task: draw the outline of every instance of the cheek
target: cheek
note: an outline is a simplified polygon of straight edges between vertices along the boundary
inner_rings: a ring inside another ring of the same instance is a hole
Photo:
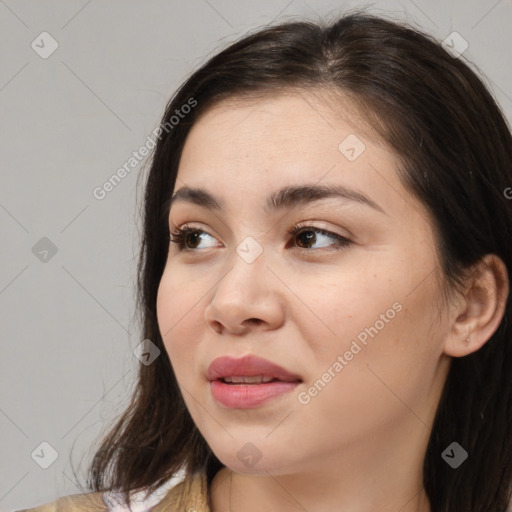
[[[340,341],[333,346],[337,351],[347,345],[347,341],[359,338],[362,343],[371,335],[367,331],[374,332],[375,323],[379,332],[385,329],[392,322],[398,314],[397,310],[401,309],[400,304],[396,304],[399,296],[394,290],[387,273],[365,272],[353,269],[349,272],[340,272],[330,275],[329,279],[319,285],[318,281],[313,281],[298,290],[297,294],[305,296],[311,305],[311,309],[322,322],[322,331],[327,339]],[[313,292],[306,295],[308,285]]]
[[[195,348],[199,335],[197,331],[200,326],[198,315],[202,306],[200,300],[202,295],[192,286],[185,286],[175,275],[171,276],[170,272],[165,270],[158,289],[156,308],[158,324],[161,336],[177,378],[181,381],[181,377],[191,374],[190,370],[195,363],[196,352]]]
[[[333,366],[339,355],[344,358],[343,364],[352,367],[351,377],[357,381],[374,378],[368,368],[373,365],[382,370],[387,381],[401,386],[409,377],[412,383],[423,377],[429,377],[440,354],[444,328],[439,321],[436,304],[439,299],[440,292],[433,273],[429,273],[418,266],[411,267],[411,261],[394,262],[381,260],[380,265],[366,266],[361,261],[359,268],[372,268],[371,272],[356,271],[348,273],[339,273],[334,280],[322,280],[309,297],[315,312],[322,322],[315,321],[314,326],[320,326],[320,332],[308,326],[306,320],[301,320],[302,332],[308,332],[307,338],[313,342],[307,347],[317,364],[310,377],[319,378],[318,372]],[[297,291],[298,296],[306,291],[307,279]],[[428,269],[433,265],[424,265]]]
[[[186,323],[188,327],[195,325],[190,319],[195,316],[196,322],[199,311],[204,307],[204,303],[200,301],[205,298],[205,294],[208,289],[207,281],[203,276],[199,276],[195,273],[190,273],[186,268],[183,270],[174,265],[168,263],[163,273],[159,286],[157,296],[157,316],[161,334],[165,338],[164,334],[170,334],[182,328]]]
[[[390,287],[394,291],[386,293],[384,287],[378,301],[374,296],[369,307],[359,312],[358,321],[353,326],[345,344],[344,359],[349,361],[341,374],[343,378],[338,381],[339,391],[350,402],[349,409],[365,410],[367,414],[384,417],[394,411],[398,415],[404,408],[403,404],[410,404],[414,408],[428,400],[433,388],[439,359],[442,352],[442,343],[445,326],[438,322],[437,309],[432,305],[438,298],[438,291],[434,278],[430,277],[412,292],[407,279]],[[331,399],[336,400],[334,389]]]
[[[297,397],[299,403],[298,410],[304,413],[308,428],[322,430],[325,440],[326,450],[333,439],[348,439],[370,432],[377,425],[396,424],[399,418],[411,416],[413,425],[422,428],[422,423],[415,420],[408,407],[420,410],[429,399],[434,379],[438,355],[429,340],[425,338],[424,330],[431,320],[425,316],[425,305],[428,301],[425,293],[408,296],[397,292],[383,293],[378,298],[374,295],[369,302],[337,301],[344,309],[336,312],[337,317],[331,317],[338,327],[336,334],[323,344],[317,344],[314,349],[315,365],[308,373],[307,386],[302,389],[303,393]]]

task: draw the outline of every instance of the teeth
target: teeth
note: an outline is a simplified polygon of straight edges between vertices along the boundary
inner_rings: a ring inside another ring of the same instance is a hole
[[[266,383],[275,379],[272,377],[264,376],[258,375],[260,376],[236,376],[224,377],[222,380],[228,383],[245,383],[249,384]]]

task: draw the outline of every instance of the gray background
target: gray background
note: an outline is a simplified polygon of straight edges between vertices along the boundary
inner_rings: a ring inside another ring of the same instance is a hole
[[[82,477],[92,454],[93,440],[126,405],[139,362],[132,352],[141,341],[134,318],[135,267],[139,238],[137,210],[137,177],[144,169],[141,163],[101,200],[95,198],[92,191],[110,178],[146,140],[159,121],[168,97],[187,75],[214,52],[251,29],[273,21],[338,14],[362,2],[284,0],[274,1],[225,0],[153,1],[89,0],[53,1],[0,0],[0,105],[1,155],[0,222],[2,238],[0,249],[0,296],[2,355],[0,362],[0,511],[6,511],[47,502],[61,495],[77,493],[76,476]],[[443,39],[455,30],[470,44],[462,56],[478,65],[508,118],[512,119],[512,69],[510,65],[512,5],[511,0],[465,1],[388,0],[372,3],[369,11],[407,20]],[[58,49],[44,60],[30,45],[45,30],[58,42]],[[48,442],[59,456],[46,470],[36,463],[48,463],[51,452],[39,443]],[[51,240],[58,252],[45,254],[45,241],[33,248],[43,236]],[[71,460],[79,471],[73,475]]]

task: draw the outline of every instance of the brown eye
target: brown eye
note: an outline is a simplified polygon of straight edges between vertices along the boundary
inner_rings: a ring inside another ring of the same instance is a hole
[[[304,248],[308,248],[310,243],[314,243],[316,240],[316,236],[312,230],[304,230],[297,235],[297,239],[300,243],[298,244],[299,246]]]
[[[197,245],[200,241],[200,237],[201,238],[198,232],[197,231],[193,231],[186,234],[185,235],[185,244],[186,244],[188,248],[196,248],[196,243]],[[189,242],[188,244],[186,243]]]
[[[299,248],[308,250],[313,245],[329,239],[334,240],[334,243],[328,243],[319,248],[327,248],[331,246],[335,249],[340,249],[349,245],[353,242],[338,234],[313,226],[303,226],[295,225],[290,231],[290,235],[296,236],[295,237]]]
[[[310,252],[315,249],[314,245],[320,243],[331,240],[331,243],[325,243],[317,249],[331,248],[335,250],[344,248],[354,242],[338,234],[313,226],[299,226],[295,225],[288,233],[295,238],[297,248]],[[181,228],[178,228],[176,232],[170,234],[170,242],[177,244],[179,251],[193,251],[198,250],[203,237],[215,238],[203,230],[185,225]],[[211,245],[208,247],[215,247],[215,245]]]
[[[193,250],[197,249],[198,243],[199,245],[204,234],[212,238],[209,234],[202,230],[185,226],[182,228],[178,228],[176,232],[170,234],[170,242],[177,244],[179,251]]]

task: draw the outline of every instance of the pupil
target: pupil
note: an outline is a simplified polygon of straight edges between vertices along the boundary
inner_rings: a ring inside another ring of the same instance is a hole
[[[196,244],[199,238],[198,233],[189,233],[188,237],[194,237],[195,239]],[[193,242],[194,248],[195,246]]]
[[[306,244],[310,243],[316,236],[314,232],[310,231],[305,231],[299,235],[299,240],[306,238]]]

